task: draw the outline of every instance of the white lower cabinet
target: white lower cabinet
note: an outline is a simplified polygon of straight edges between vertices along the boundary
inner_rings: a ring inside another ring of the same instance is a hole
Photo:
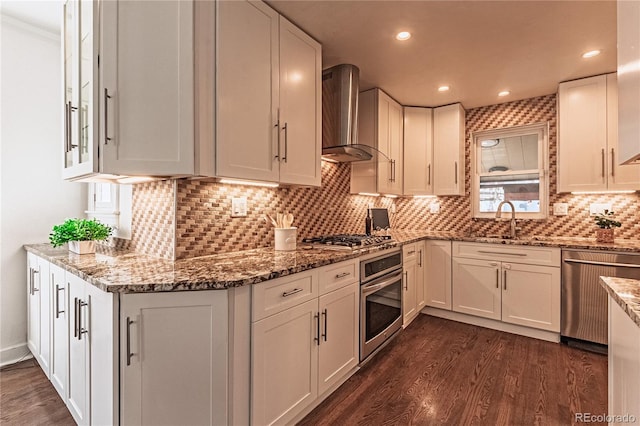
[[[530,248],[511,246],[497,246],[489,244],[474,244],[453,242],[454,257],[452,263],[453,311],[533,328],[555,332],[560,332],[560,249]],[[464,258],[455,254],[464,254]],[[518,262],[510,261],[515,258]]]
[[[69,343],[67,326],[69,313],[67,299],[67,286],[65,278],[65,271],[54,264],[50,264],[49,270],[52,306],[51,307],[51,350],[50,379],[56,390],[64,401],[67,389],[67,375],[68,345]]]
[[[403,281],[402,304],[403,328],[405,328],[416,318],[418,313],[417,304],[418,266],[418,252],[415,243],[403,246]]]
[[[69,376],[67,406],[78,425],[90,425],[89,385],[90,369],[90,349],[88,336],[84,336],[86,329],[82,324],[88,324],[88,320],[82,321],[82,311],[87,312],[88,308],[85,296],[85,283],[81,278],[68,274],[67,280],[68,298],[68,304],[71,308],[68,325],[69,341]]]
[[[428,306],[448,310],[452,310],[451,293],[452,289],[451,280],[451,270],[452,266],[451,253],[451,241],[446,241],[430,240],[425,242],[425,304]]]
[[[227,307],[227,291],[215,291],[127,294],[121,295],[120,326],[120,374],[121,380],[120,403],[120,423],[126,425],[188,424],[209,425],[219,425],[227,423],[227,409],[226,388],[228,324]]]
[[[51,321],[50,316],[50,292],[49,269],[49,262],[30,253],[28,256],[28,302],[27,306],[28,312],[28,331],[27,342],[30,350],[41,366],[44,373],[48,378],[50,373],[50,340],[49,329]]]
[[[347,376],[358,365],[359,288],[356,275],[345,271],[354,271],[354,260],[256,285],[270,287],[266,293],[255,287],[253,293],[253,306],[264,306],[262,312],[253,312],[251,368],[251,411],[252,425],[286,424],[296,420],[299,415]],[[310,300],[301,299],[296,305],[281,304],[276,300],[266,303],[256,301],[268,294],[277,294],[284,300],[302,292],[302,284],[308,282],[310,276],[312,281],[312,294],[320,295]],[[275,305],[282,307],[264,318],[264,312]],[[352,277],[336,290],[330,290],[348,276]]]

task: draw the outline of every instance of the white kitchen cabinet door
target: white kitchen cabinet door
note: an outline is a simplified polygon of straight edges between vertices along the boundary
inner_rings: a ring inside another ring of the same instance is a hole
[[[41,303],[38,275],[40,273],[38,263],[38,257],[31,253],[27,253],[27,300],[28,326],[27,343],[29,349],[35,358],[39,361],[40,347],[40,331],[41,311],[40,307]]]
[[[516,324],[560,333],[560,268],[509,263],[503,262],[501,271],[502,277],[502,322]]]
[[[403,323],[403,328],[406,328],[418,314],[417,307],[417,297],[416,293],[417,279],[417,253],[415,245],[410,245],[412,254],[410,257],[403,254],[403,288],[402,301]],[[404,250],[407,246],[403,247]]]
[[[416,278],[416,313],[419,314],[422,309],[426,304],[426,294],[425,290],[426,284],[426,267],[425,263],[426,255],[425,241],[421,241],[416,244],[417,255]]]
[[[425,291],[426,305],[432,307],[449,310],[452,310],[452,305],[451,296],[452,288],[451,269],[452,265],[451,250],[451,241],[426,241],[425,262]]]
[[[465,137],[465,111],[460,103],[433,109],[433,194],[438,195],[464,195],[465,187],[465,151],[464,147]]]
[[[68,323],[67,287],[65,273],[63,269],[53,264],[50,264],[50,274],[52,307],[51,316],[51,352],[50,379],[56,389],[63,400],[66,400],[67,380],[68,344],[69,344],[67,327]]]
[[[120,423],[127,425],[185,424],[218,425],[227,423],[227,378],[228,300],[226,290],[142,294],[126,294],[121,296],[120,329],[120,375],[121,379],[120,400]]]
[[[193,1],[146,2],[142,1],[101,1],[101,44],[100,69],[101,85],[99,94],[101,122],[100,130],[101,170],[105,173],[132,175],[189,175],[194,173],[194,110]]]
[[[356,282],[350,285],[324,295],[319,298],[319,310],[321,317],[321,340],[319,348],[318,369],[318,395],[322,395],[340,380],[359,363],[359,284]]]
[[[619,154],[618,161],[624,162],[640,160],[640,67],[636,64],[640,63],[640,24],[640,2],[634,1],[617,1],[617,72],[619,88],[618,105],[618,136]]]
[[[252,350],[251,395],[252,424],[259,425],[286,424],[315,400],[318,395],[318,352],[320,336],[320,317],[318,311],[318,300],[314,299],[253,323],[252,328]]]
[[[403,172],[404,195],[429,195],[433,194],[432,174],[433,170],[432,158],[433,156],[433,110],[430,108],[404,107],[404,129],[403,148],[404,152],[403,159]]]
[[[88,302],[86,298],[85,287],[86,283],[80,278],[72,274],[66,274],[66,304],[69,308],[68,323],[69,342],[68,379],[67,407],[78,425],[90,425],[90,348],[87,330],[89,323],[87,316],[88,308]]]
[[[384,194],[389,194],[402,195],[403,185],[403,121],[402,106],[381,90],[377,89],[378,115],[378,150],[384,154],[387,158],[379,155],[378,166],[378,192]]]
[[[587,191],[599,191],[607,189],[607,79],[606,75],[598,76],[561,83],[559,87],[558,158],[558,192]]]
[[[619,113],[618,104],[618,98],[619,94],[616,74],[607,74],[607,130],[608,152],[609,167],[608,172],[608,190],[635,190],[640,189],[640,164],[635,164],[621,165],[619,134],[618,117]]]
[[[283,131],[279,136],[278,117],[279,95],[279,14],[262,2],[236,1],[222,1],[217,3],[218,11],[216,42],[217,46],[217,105],[216,170],[217,176],[277,182],[279,178],[280,155],[284,155],[284,139],[279,149],[278,141],[285,136]],[[306,111],[302,116],[308,120]]]
[[[321,182],[321,152],[322,148],[321,129],[322,124],[321,101],[321,75],[322,61],[320,44],[280,15],[279,47],[280,57],[279,64],[280,118],[281,128],[279,137],[281,158],[279,179],[281,183],[320,186]]]
[[[637,420],[640,416],[640,328],[618,304],[615,300],[608,296],[608,410],[610,415],[623,415],[634,416]],[[621,425],[625,422],[611,422],[609,424]]]
[[[501,320],[501,291],[500,262],[458,258],[453,258],[452,265],[452,283],[453,291],[452,302],[454,311],[497,320]]]

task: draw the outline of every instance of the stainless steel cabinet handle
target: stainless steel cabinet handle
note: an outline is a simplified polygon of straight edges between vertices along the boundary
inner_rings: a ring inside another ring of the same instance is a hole
[[[40,274],[40,270],[34,268],[33,270],[32,289],[32,294],[35,294],[36,291],[40,291],[40,284],[36,289],[35,284],[35,274]],[[40,281],[40,278],[39,279]]]
[[[614,177],[615,177],[615,152],[613,147],[611,150],[611,176]]]
[[[455,185],[459,184],[458,183],[458,161],[454,162],[454,167]]]
[[[415,254],[415,250],[411,250],[413,251],[408,251],[407,253],[407,257],[408,256]]]
[[[131,365],[131,358],[136,354],[131,352],[131,335],[130,331],[131,329],[131,324],[135,323],[135,321],[132,321],[129,316],[126,319],[126,346],[127,366]]]
[[[65,289],[56,284],[55,299],[55,317],[58,318],[60,314],[65,312],[64,310],[60,310],[60,301],[59,292]],[[53,279],[53,275],[52,273],[52,277]]]
[[[69,152],[78,146],[75,144],[73,144],[72,137],[73,131],[73,127],[72,112],[75,112],[77,109],[77,107],[73,107],[71,101],[67,102],[67,107],[66,114],[67,112],[68,129],[67,144],[67,148],[66,152]]]
[[[316,333],[316,337],[314,337],[314,342],[315,340],[318,346],[320,345],[320,314],[319,312],[314,315],[314,319],[316,320],[316,324],[317,328]]]
[[[296,288],[290,291],[282,293],[282,297],[287,297],[292,295],[303,291],[303,289],[301,288]]]
[[[427,179],[428,177],[427,185],[430,186],[431,184],[431,164],[428,164],[428,168]]]
[[[499,269],[494,270],[496,271],[496,288],[499,288]]]
[[[422,249],[420,250],[419,251],[418,266],[421,267],[422,267],[422,253],[423,253]]]
[[[335,275],[335,279],[339,279],[350,275],[350,272],[345,272],[343,273],[337,274]]]
[[[528,255],[525,253],[516,253],[506,252],[496,251],[482,250],[478,250],[478,253],[489,254],[507,255],[512,256],[521,256],[525,257]]]
[[[29,267],[29,272],[28,287],[28,291],[30,295],[33,295],[33,268],[31,267]]]
[[[322,314],[324,318],[324,332],[322,335],[324,339],[325,343],[327,340],[327,329],[328,315],[327,310],[325,307]]]
[[[408,290],[408,271],[405,271],[404,273],[405,279],[405,283],[404,287],[407,292]]]
[[[282,159],[285,163],[287,162],[288,144],[288,124],[286,121],[283,127],[284,133],[284,155]]]
[[[389,164],[390,168],[389,172],[389,176],[388,180],[389,182],[393,182],[393,160],[389,160]]]
[[[64,103],[64,109],[65,107],[64,116],[64,137],[65,149],[65,153],[69,152],[70,138],[69,132],[70,128],[69,117],[69,105],[66,103]]]
[[[76,296],[74,299],[74,338],[77,338],[78,336],[78,328],[79,330],[78,323],[78,299]]]
[[[602,266],[619,267],[630,268],[640,268],[639,264],[616,263],[604,262],[594,261],[574,259],[564,259],[564,263],[569,263],[584,264]]]
[[[507,270],[503,270],[503,289],[506,290],[507,290]]]
[[[275,125],[274,126],[277,130],[277,153],[274,157],[274,159],[280,160],[280,111],[278,108],[277,113],[277,120]]]
[[[604,147],[601,151],[601,169],[603,181],[604,181],[605,175],[605,150]]]
[[[112,138],[108,137],[108,100],[112,98],[111,97],[108,93],[108,89],[104,87],[104,143],[106,146],[110,140],[111,142]]]
[[[82,308],[88,306],[88,303],[80,299],[78,299],[78,340],[82,340],[82,335],[88,333],[88,329],[83,328],[82,325]]]

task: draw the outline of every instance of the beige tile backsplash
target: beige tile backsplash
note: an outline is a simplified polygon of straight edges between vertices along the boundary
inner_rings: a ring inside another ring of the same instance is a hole
[[[364,232],[364,219],[369,202],[379,207],[390,207],[395,204],[397,212],[391,216],[392,227],[400,229],[420,229],[458,231],[467,231],[471,222],[469,141],[471,132],[548,121],[550,126],[550,203],[563,202],[569,205],[569,216],[552,216],[544,220],[530,220],[519,222],[522,234],[535,235],[593,237],[596,228],[589,214],[589,203],[610,202],[623,226],[617,230],[617,238],[638,239],[640,235],[639,195],[585,195],[556,194],[557,150],[556,94],[468,110],[466,122],[466,196],[425,199],[403,198],[394,199],[349,195],[350,164],[322,163],[322,188],[279,188],[273,189],[219,184],[206,179],[183,179],[134,185],[132,237],[131,241],[117,240],[118,245],[158,257],[180,259],[225,252],[272,246],[273,228],[262,220],[263,213],[290,212],[295,216],[294,226],[298,227],[298,238],[326,234]],[[491,220],[478,220],[473,230],[494,234],[502,234],[508,232],[508,224]],[[247,197],[248,216],[239,218],[230,217],[232,197]],[[439,213],[431,214],[429,207],[434,202],[441,204]]]

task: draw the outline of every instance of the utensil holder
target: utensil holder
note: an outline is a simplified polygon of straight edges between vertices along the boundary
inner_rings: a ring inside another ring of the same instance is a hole
[[[297,227],[292,227],[288,228],[274,228],[275,244],[275,251],[291,251],[296,250]]]

